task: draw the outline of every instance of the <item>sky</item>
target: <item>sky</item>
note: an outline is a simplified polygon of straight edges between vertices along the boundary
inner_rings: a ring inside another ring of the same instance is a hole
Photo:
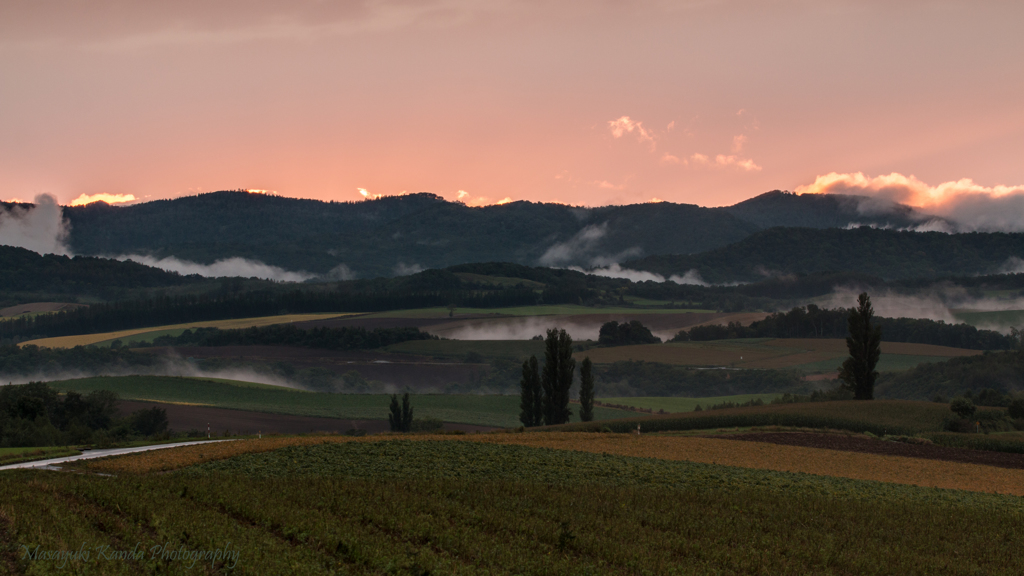
[[[513,200],[550,201],[591,206],[663,200],[711,206],[729,205],[772,189],[879,194],[948,215],[983,201],[1005,202],[997,211],[1014,220],[1024,215],[1024,34],[1024,3],[979,0],[651,1],[325,1],[321,0],[31,1],[0,0],[0,199],[25,199],[48,193],[64,205],[96,199],[144,201],[226,189],[260,189],[286,196],[340,201],[425,191],[475,206]]]

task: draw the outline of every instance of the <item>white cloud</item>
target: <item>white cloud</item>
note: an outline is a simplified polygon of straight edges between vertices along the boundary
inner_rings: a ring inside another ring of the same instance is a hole
[[[205,277],[242,277],[249,278],[253,277],[288,282],[301,282],[312,278],[316,275],[304,271],[294,272],[260,262],[239,257],[234,257],[218,260],[211,264],[203,264],[179,259],[173,256],[161,258],[150,256],[134,254],[115,256],[115,259],[122,261],[130,260],[141,264],[179,273],[185,275],[197,274]]]
[[[696,269],[689,270],[681,276],[675,275],[670,276],[668,280],[678,284],[687,285],[710,286],[707,282],[706,283]]]
[[[407,276],[421,272],[425,269],[418,264],[415,263],[408,265],[400,261],[394,268],[393,270],[396,276]]]
[[[585,253],[593,249],[598,242],[606,235],[608,227],[607,223],[587,225],[567,241],[555,244],[548,248],[540,258],[539,263],[544,266],[556,266],[568,263],[578,259]]]
[[[71,251],[66,244],[69,228],[68,222],[64,219],[62,209],[52,195],[45,194],[36,196],[33,207],[14,207],[9,210],[0,210],[0,244],[28,249],[43,254],[71,255]]]
[[[652,151],[653,151],[656,145],[653,131],[646,129],[641,122],[632,120],[629,116],[623,116],[615,120],[608,121],[609,128],[614,138],[619,138],[628,133],[635,133],[639,142],[650,142]]]

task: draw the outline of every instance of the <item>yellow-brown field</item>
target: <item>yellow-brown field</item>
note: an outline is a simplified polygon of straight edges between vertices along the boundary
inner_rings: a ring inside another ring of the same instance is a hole
[[[81,345],[85,346],[114,339],[120,339],[152,332],[183,329],[202,328],[239,329],[334,318],[349,315],[341,313],[319,313],[315,314],[297,314],[209,321],[133,329],[102,333],[46,338],[23,342],[18,346],[31,345],[53,348],[70,348]]]
[[[714,438],[651,435],[539,432],[511,434],[377,436],[373,437],[313,436],[248,439],[160,450],[89,462],[83,465],[91,470],[113,474],[159,472],[249,453],[270,451],[287,446],[311,445],[329,442],[428,441],[466,441],[619,455],[714,464],[747,468],[791,472],[930,487],[1024,496],[1024,471],[980,465],[904,457],[880,455]]]

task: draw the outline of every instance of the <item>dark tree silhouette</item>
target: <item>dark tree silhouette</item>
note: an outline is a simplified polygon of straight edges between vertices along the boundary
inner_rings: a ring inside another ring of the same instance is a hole
[[[533,427],[543,424],[543,393],[538,362],[536,356],[531,356],[531,358],[523,363],[521,385],[521,407],[520,420],[525,427]]]
[[[844,386],[854,392],[855,399],[866,400],[873,399],[874,384],[879,374],[875,371],[880,355],[881,328],[872,324],[873,310],[867,293],[861,293],[858,298],[858,307],[850,310],[848,321],[848,330],[847,345],[851,356],[842,363],[839,379],[844,382]]]
[[[575,362],[572,358],[572,339],[564,329],[549,329],[545,342],[545,362],[542,378],[544,423],[549,426],[568,422],[571,415],[569,407],[569,393],[575,369]]]
[[[404,393],[400,407],[397,394],[392,394],[389,409],[389,423],[391,431],[402,432],[409,432],[413,421],[413,410],[410,403],[409,393]]]
[[[592,371],[592,363],[588,355],[582,362],[580,368],[580,385],[579,400],[581,405],[579,414],[581,422],[593,421],[594,381]]]

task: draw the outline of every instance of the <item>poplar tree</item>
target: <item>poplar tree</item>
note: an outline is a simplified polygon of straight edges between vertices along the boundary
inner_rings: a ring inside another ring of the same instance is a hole
[[[572,339],[564,329],[549,329],[545,342],[545,363],[541,381],[544,398],[543,405],[544,423],[549,426],[568,422],[571,415],[569,407],[569,393],[575,368],[575,362],[572,356]]]
[[[521,411],[519,419],[525,427],[540,426],[543,422],[543,394],[538,362],[536,356],[531,356],[531,358],[523,363],[521,385]]]
[[[413,409],[411,406],[409,393],[404,393],[400,406],[397,394],[392,394],[389,409],[389,414],[388,418],[391,431],[400,432],[410,432],[413,419]]]
[[[593,420],[594,382],[592,372],[592,363],[588,356],[583,359],[580,368],[580,385],[579,400],[581,405],[579,415],[581,421],[588,422]]]
[[[867,294],[862,292],[858,298],[858,307],[851,309],[848,319],[848,328],[849,334],[846,340],[850,356],[842,364],[839,378],[844,382],[844,386],[854,392],[855,399],[868,400],[873,399],[873,388],[878,375],[876,368],[880,355],[881,328],[872,324],[872,319],[874,312]]]

